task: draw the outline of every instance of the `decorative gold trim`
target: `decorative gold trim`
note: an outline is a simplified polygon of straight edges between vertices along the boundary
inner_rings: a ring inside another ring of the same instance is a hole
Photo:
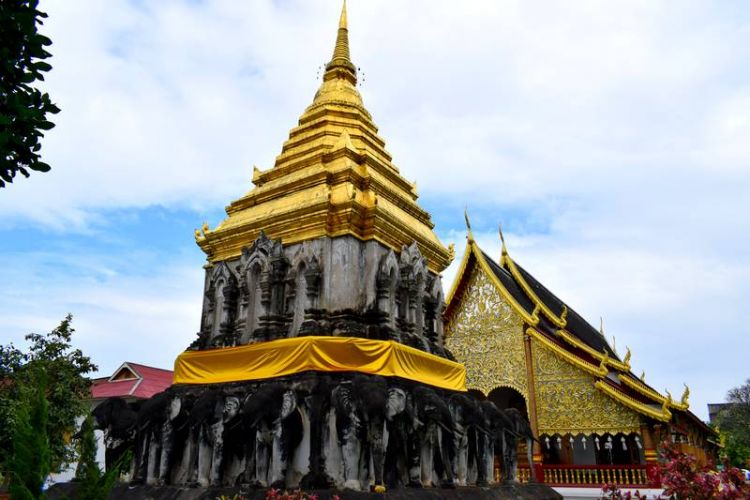
[[[615,400],[637,412],[654,419],[663,422],[667,422],[671,420],[672,416],[670,411],[666,408],[666,404],[662,406],[661,410],[657,410],[630,397],[620,392],[602,380],[597,380],[594,384],[596,388],[600,390]]]
[[[656,403],[664,405],[665,401],[669,401],[668,407],[681,411],[685,411],[689,408],[689,404],[684,400],[679,403],[673,401],[669,398],[660,394],[640,381],[632,377],[628,374],[620,374],[620,381],[625,385],[639,393],[654,400]]]
[[[467,243],[458,271],[454,279],[446,299],[445,312],[450,311],[451,305],[458,288],[459,284],[463,281],[468,261],[472,253],[471,247],[471,243]]]
[[[601,436],[605,434],[610,434],[614,435],[622,433],[627,435],[628,434],[635,433],[640,435],[640,426],[618,426],[616,427],[598,428],[593,430],[591,429],[565,428],[548,428],[540,429],[539,434],[541,436],[546,435],[551,436],[557,434],[563,436],[569,434],[575,437],[582,436],[588,437],[595,436]]]
[[[564,328],[567,323],[566,319],[555,314],[539,298],[531,288],[529,284],[525,280],[512,259],[505,251],[503,254],[502,260],[507,266],[511,274],[534,304],[539,307],[542,313],[554,324],[560,328]],[[567,316],[567,306],[564,306],[561,316]]]
[[[536,326],[539,322],[538,316],[530,315],[515,299],[512,295],[502,284],[502,283],[489,266],[480,250],[473,241],[470,244],[475,257],[483,270],[495,285],[506,300],[528,325]]]
[[[609,371],[605,366],[597,366],[583,360],[559,346],[547,338],[545,335],[533,328],[527,328],[526,333],[543,346],[550,350],[562,359],[592,375],[600,377],[606,376]]]
[[[556,332],[563,340],[569,344],[584,351],[599,361],[603,360],[605,356],[602,352],[597,351],[588,345],[566,330],[561,329]],[[626,373],[630,371],[630,365],[611,358],[607,354],[607,365],[619,371]]]

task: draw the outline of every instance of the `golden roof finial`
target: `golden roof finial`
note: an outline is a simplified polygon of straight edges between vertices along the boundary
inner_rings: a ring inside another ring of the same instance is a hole
[[[499,236],[501,240],[502,247],[501,251],[503,256],[508,254],[506,244],[503,233],[501,223],[498,223],[498,226]]]
[[[600,326],[599,331],[602,336],[604,336],[603,318],[604,317],[600,316]]]
[[[687,406],[689,405],[688,400],[690,394],[690,390],[687,384],[683,383],[685,389],[681,397],[681,404]]]
[[[469,208],[465,207],[464,216],[468,234],[467,233],[467,238],[469,242],[473,242],[474,240],[471,226],[468,213],[468,209]]]
[[[632,354],[630,349],[627,345],[626,347],[626,353],[623,359],[623,362],[624,364],[629,366],[630,361]]]
[[[324,77],[325,80],[339,76],[349,79],[352,83],[356,83],[356,68],[352,62],[350,56],[348,33],[346,5],[346,0],[344,0],[341,13],[336,41],[331,61],[326,66],[326,73]],[[341,73],[335,70],[343,70]]]
[[[640,376],[640,380],[643,382],[645,382],[646,375],[645,370],[642,370],[642,372]]]

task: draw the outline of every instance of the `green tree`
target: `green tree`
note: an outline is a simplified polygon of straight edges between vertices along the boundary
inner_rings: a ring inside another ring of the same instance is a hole
[[[54,114],[59,112],[59,108],[51,102],[49,95],[34,86],[35,82],[44,80],[44,73],[50,70],[51,66],[43,60],[52,56],[44,47],[51,45],[51,40],[37,32],[37,27],[47,15],[37,9],[38,0],[2,0],[0,4],[0,188],[11,182],[18,171],[27,178],[31,171],[49,172],[50,166],[42,161],[40,156],[42,132],[55,126],[47,117],[47,113]]]
[[[71,327],[72,316],[68,315],[57,327],[47,334],[30,334],[25,337],[31,343],[27,351],[22,351],[11,344],[0,347],[0,468],[10,471],[9,462],[14,440],[13,433],[17,423],[24,419],[23,411],[29,388],[38,383],[38,377],[43,376],[46,381],[44,396],[49,408],[46,424],[34,430],[46,434],[49,445],[49,467],[52,472],[58,472],[75,458],[76,453],[70,439],[76,428],[76,418],[88,412],[87,400],[90,393],[90,380],[84,376],[97,368],[80,350],[71,347],[71,339],[75,330]]]
[[[724,441],[724,452],[734,466],[747,467],[750,462],[750,378],[742,385],[732,389],[728,392],[726,400],[728,404],[720,413],[717,420],[719,429]]]
[[[33,384],[21,388],[22,399],[17,406],[17,418],[13,425],[12,434],[13,438],[8,467],[10,484],[9,490],[12,500],[34,500],[38,498],[43,498],[42,487],[50,469],[49,452],[47,433],[39,431],[46,428],[48,420],[48,406],[46,398],[46,392],[47,388],[46,375],[41,369],[33,372]]]
[[[123,456],[115,466],[103,473],[96,461],[96,452],[97,448],[92,418],[89,414],[84,420],[81,427],[78,444],[79,458],[75,479],[79,483],[76,492],[76,499],[81,500],[99,500],[107,498],[125,464],[129,464],[132,457],[128,452]]]

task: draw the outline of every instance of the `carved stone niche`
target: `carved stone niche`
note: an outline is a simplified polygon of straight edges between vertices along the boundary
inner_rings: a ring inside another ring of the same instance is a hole
[[[323,269],[320,262],[319,248],[309,241],[305,241],[298,247],[292,259],[292,264],[288,271],[286,278],[287,289],[286,302],[286,309],[287,317],[290,321],[288,328],[288,336],[320,335],[328,333],[326,313],[320,309],[320,298],[324,276]]]
[[[220,262],[208,270],[207,275],[206,290],[204,294],[204,304],[200,331],[196,340],[189,348],[193,349],[200,349],[212,346],[234,345],[236,341],[233,328],[237,307],[238,281],[236,276],[225,262]]]
[[[243,249],[237,269],[241,280],[238,318],[235,324],[235,329],[241,344],[275,338],[284,330],[287,322],[284,312],[285,278],[289,264],[280,241],[269,239],[262,230],[258,237],[251,246]]]

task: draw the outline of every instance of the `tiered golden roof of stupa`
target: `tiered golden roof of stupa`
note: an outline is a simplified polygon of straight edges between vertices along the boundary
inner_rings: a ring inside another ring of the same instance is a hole
[[[450,263],[451,255],[434,234],[429,214],[417,205],[416,187],[399,174],[357,89],[357,70],[350,58],[345,3],[341,15],[334,52],[312,103],[300,117],[298,126],[292,129],[273,168],[265,171],[255,169],[252,180],[256,187],[226,208],[228,217],[211,231],[205,226],[195,237],[211,263],[235,257],[263,231],[272,238],[281,238],[285,245],[324,236],[352,235],[362,240],[376,240],[397,251],[415,241],[433,271],[440,272]]]

